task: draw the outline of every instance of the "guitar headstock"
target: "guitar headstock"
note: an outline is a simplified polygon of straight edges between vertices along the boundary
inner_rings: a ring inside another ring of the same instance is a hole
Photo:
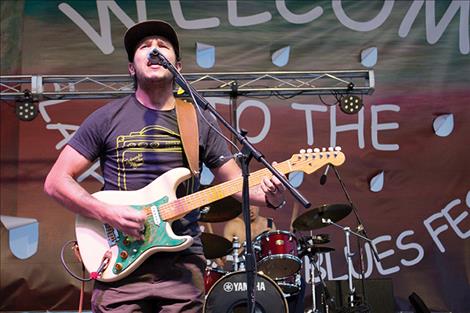
[[[344,163],[345,159],[345,155],[341,151],[341,147],[320,148],[308,149],[302,149],[299,154],[294,154],[290,159],[290,164],[294,171],[302,171],[308,174],[312,173],[319,168],[327,164],[331,164],[335,166],[338,166]]]

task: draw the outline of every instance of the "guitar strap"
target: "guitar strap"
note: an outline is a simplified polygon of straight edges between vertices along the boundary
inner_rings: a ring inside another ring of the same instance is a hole
[[[196,177],[199,175],[199,140],[198,123],[197,119],[196,110],[193,104],[181,99],[176,99],[175,105],[176,109],[177,121],[179,129],[184,153],[188,162],[189,167],[193,175]]]

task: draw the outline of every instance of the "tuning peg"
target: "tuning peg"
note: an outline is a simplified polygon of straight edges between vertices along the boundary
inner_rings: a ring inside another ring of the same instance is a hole
[[[343,149],[339,146],[337,146],[333,149],[336,151],[340,151]]]
[[[320,151],[320,149],[318,148],[314,148],[314,150],[312,150],[316,153],[319,153]]]

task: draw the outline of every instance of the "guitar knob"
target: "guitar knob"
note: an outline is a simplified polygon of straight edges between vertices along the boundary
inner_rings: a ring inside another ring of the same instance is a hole
[[[129,238],[129,237],[126,236],[123,240],[123,244],[125,245],[129,245],[131,242]]]
[[[120,252],[120,256],[123,260],[127,259],[128,255],[127,251],[122,251]]]
[[[120,263],[116,263],[115,266],[114,266],[117,271],[121,271],[123,269],[123,265]]]

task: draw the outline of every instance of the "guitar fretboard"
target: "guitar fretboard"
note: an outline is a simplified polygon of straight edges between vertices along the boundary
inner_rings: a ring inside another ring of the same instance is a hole
[[[243,183],[242,177],[225,182],[220,184],[178,199],[169,203],[162,205],[159,210],[162,220],[173,220],[184,215],[197,208],[242,191]],[[267,169],[263,169],[252,173],[249,178],[249,186],[251,187],[261,183],[264,176],[269,178],[273,176],[271,172]],[[278,171],[284,174],[292,171],[289,160],[287,160],[274,166]]]

